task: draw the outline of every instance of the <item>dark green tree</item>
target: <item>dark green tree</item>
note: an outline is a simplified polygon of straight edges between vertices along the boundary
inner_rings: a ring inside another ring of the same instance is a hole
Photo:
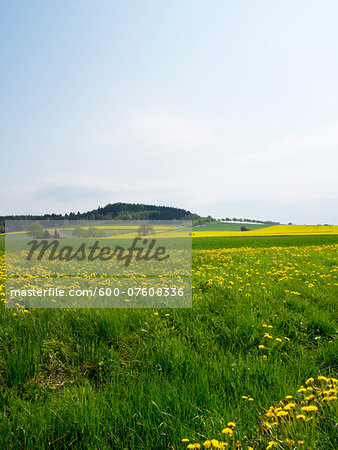
[[[44,229],[40,223],[39,222],[35,222],[31,224],[30,224],[27,231],[27,235],[32,237],[36,239],[43,238],[44,234]]]
[[[154,229],[151,225],[147,224],[142,224],[138,229],[138,233],[137,231],[138,236],[145,236],[149,234],[154,234]]]

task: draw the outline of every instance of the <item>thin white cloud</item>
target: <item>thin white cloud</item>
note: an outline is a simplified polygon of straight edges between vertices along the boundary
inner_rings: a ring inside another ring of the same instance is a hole
[[[215,146],[218,142],[218,137],[202,124],[196,121],[179,117],[167,115],[150,115],[137,118],[120,130],[116,131],[101,133],[98,139],[104,144],[111,147],[137,148],[148,153],[175,153],[184,150],[189,150],[194,151],[196,147],[201,148],[208,146]]]
[[[239,156],[234,162],[235,165],[240,166],[253,166],[265,164],[274,164],[289,159],[301,156],[308,156],[311,154],[320,158],[323,151],[334,151],[338,156],[338,123],[335,123],[314,132],[304,135],[292,135],[273,143],[266,149],[252,152]],[[334,158],[334,153],[332,155]]]

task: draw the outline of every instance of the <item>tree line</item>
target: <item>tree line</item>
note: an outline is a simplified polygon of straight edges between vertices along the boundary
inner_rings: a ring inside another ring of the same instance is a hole
[[[177,220],[206,221],[210,218],[204,218],[187,210],[173,207],[152,205],[122,203],[120,202],[112,204],[110,203],[105,206],[82,213],[78,211],[77,213],[73,212],[64,214],[56,214],[56,213],[40,215],[14,215],[0,216],[0,233],[5,232],[5,220],[46,220],[51,222],[51,227],[53,221],[62,220],[68,221],[79,220]],[[20,231],[20,226],[18,223],[18,227],[12,231]]]

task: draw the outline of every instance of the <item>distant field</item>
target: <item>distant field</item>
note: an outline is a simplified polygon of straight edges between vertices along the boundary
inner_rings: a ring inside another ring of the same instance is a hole
[[[203,232],[210,231],[239,231],[241,230],[241,226],[245,225],[249,230],[254,230],[262,228],[272,226],[270,225],[261,224],[241,223],[213,223],[209,224],[203,225],[193,227],[193,231],[199,231]]]
[[[274,236],[301,236],[338,235],[338,226],[318,226],[296,225],[276,225],[272,226],[259,224],[227,223],[213,223],[184,229],[166,226],[155,226],[153,235],[146,235],[149,237],[162,238],[186,237],[191,234],[192,238],[229,237],[242,237],[263,236],[267,237]],[[99,226],[94,228],[100,228],[106,231],[107,237],[130,238],[138,237],[137,226],[120,226]],[[60,228],[68,237],[72,236],[74,228]],[[26,235],[25,231],[10,233],[6,236]],[[243,224],[247,227],[249,231],[240,231]]]
[[[234,231],[218,230],[210,231],[200,231],[193,229],[192,236],[195,237],[211,237],[240,236],[280,236],[303,235],[338,235],[338,226],[318,226],[296,225],[274,225],[276,226],[262,227],[248,231]]]
[[[295,246],[299,247],[317,245],[321,245],[338,244],[338,235],[299,236],[256,236],[226,237],[193,237],[192,244],[194,249],[211,249],[228,248],[251,247],[255,248],[260,247],[284,247]]]

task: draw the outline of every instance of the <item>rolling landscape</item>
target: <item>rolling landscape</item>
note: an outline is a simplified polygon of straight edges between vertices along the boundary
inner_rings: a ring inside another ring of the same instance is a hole
[[[0,450],[338,450],[338,43],[338,1],[272,0],[71,0],[0,1],[0,119],[1,177],[0,200]]]
[[[338,444],[336,432],[337,396],[337,267],[338,227],[258,224],[246,222],[227,223],[181,211],[168,208],[165,213],[171,218],[196,220],[191,230],[193,250],[192,259],[193,305],[186,309],[33,309],[1,307],[0,360],[1,411],[0,448],[56,448],[183,449],[187,448],[300,449],[336,449]],[[3,303],[5,274],[4,239],[1,235],[1,292]],[[158,208],[133,207],[134,217],[141,211],[142,219],[149,219]],[[247,230],[240,231],[244,223]]]

